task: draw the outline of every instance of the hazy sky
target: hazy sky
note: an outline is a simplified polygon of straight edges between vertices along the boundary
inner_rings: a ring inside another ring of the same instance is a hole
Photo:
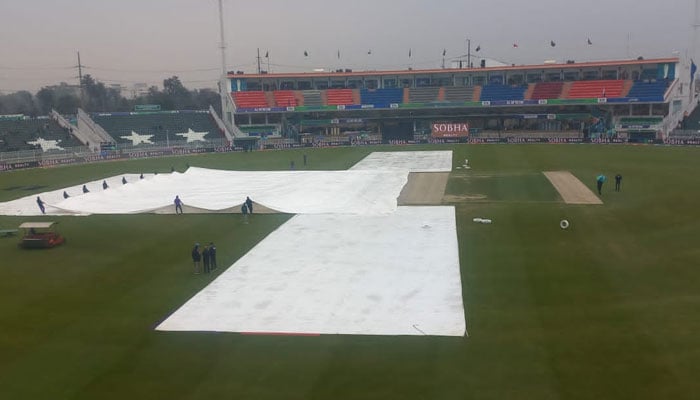
[[[691,25],[695,11],[695,0],[485,0],[477,1],[455,0],[252,0],[244,1],[224,0],[224,7],[228,70],[256,71],[256,49],[260,48],[262,57],[268,51],[271,72],[309,71],[315,68],[351,68],[355,70],[439,68],[444,48],[449,59],[466,53],[466,38],[471,39],[472,53],[478,44],[482,47],[478,55],[516,64],[540,63],[547,59],[584,61],[588,60],[666,57],[687,53],[692,45]],[[35,91],[43,86],[63,81],[77,83],[76,52],[80,51],[84,71],[106,83],[118,83],[130,86],[139,81],[160,85],[164,78],[177,74],[188,87],[214,87],[220,71],[218,0],[0,0],[0,93],[24,89]],[[268,59],[263,57],[263,68],[267,69]],[[587,37],[594,43],[587,46]]]

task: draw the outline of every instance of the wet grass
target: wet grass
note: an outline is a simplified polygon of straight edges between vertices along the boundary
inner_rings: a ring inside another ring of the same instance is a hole
[[[468,338],[351,336],[293,337],[253,337],[234,334],[155,332],[155,326],[217,276],[193,275],[188,253],[193,241],[217,243],[219,265],[230,265],[289,217],[284,215],[256,215],[245,225],[239,215],[145,215],[56,218],[67,245],[46,251],[18,250],[16,239],[0,239],[0,399],[242,398],[247,399],[492,399],[695,398],[700,389],[696,376],[700,373],[700,295],[696,287],[700,281],[698,240],[700,236],[700,148],[574,145],[465,145],[453,146],[316,149],[166,158],[0,173],[0,190],[0,199],[7,200],[121,173],[184,170],[187,165],[231,169],[288,169],[290,159],[302,170],[302,154],[308,154],[309,169],[345,169],[373,150],[453,149],[455,167],[468,158],[473,169],[453,172],[446,191],[455,201]],[[540,171],[569,170],[593,190],[596,174],[623,175],[623,191],[615,193],[609,181],[604,188],[602,206],[563,205]],[[24,218],[0,216],[0,227],[16,227]],[[476,216],[492,218],[491,226],[471,222]],[[562,217],[572,222],[568,231],[558,228]],[[474,194],[485,195],[480,200],[468,200]]]

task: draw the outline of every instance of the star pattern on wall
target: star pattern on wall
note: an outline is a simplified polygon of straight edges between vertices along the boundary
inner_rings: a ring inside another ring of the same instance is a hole
[[[194,131],[190,128],[189,127],[188,132],[182,133],[178,133],[175,135],[181,136],[187,139],[187,143],[189,143],[199,141],[206,141],[203,137],[209,133],[210,132],[198,132]]]
[[[135,131],[131,131],[131,135],[125,136],[119,136],[124,139],[132,141],[132,145],[136,146],[137,145],[144,143],[145,144],[154,144],[151,140],[151,138],[155,135],[145,135],[139,134]]]
[[[32,141],[28,141],[27,143],[32,145],[36,145],[40,146],[43,152],[45,152],[51,150],[63,150],[63,148],[59,146],[58,145],[59,141],[57,140],[48,140],[41,138],[36,139],[38,140]]]

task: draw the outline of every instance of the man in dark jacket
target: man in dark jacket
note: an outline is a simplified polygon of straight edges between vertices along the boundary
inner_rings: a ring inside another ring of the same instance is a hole
[[[176,214],[181,214],[183,213],[182,204],[183,204],[180,198],[179,199],[179,195],[176,195],[176,197],[174,200]]]
[[[217,267],[216,258],[216,248],[213,242],[210,242],[209,247],[209,255],[210,269],[214,271]]]
[[[201,254],[199,248],[199,243],[195,243],[194,247],[191,252],[191,254],[194,266],[194,273],[198,275],[201,271]]]
[[[209,248],[206,244],[202,252],[202,256],[204,268],[204,273],[209,273],[211,269],[210,258],[210,253]]]
[[[44,202],[39,198],[41,197],[37,197],[36,201],[40,210],[41,210],[42,214],[45,214],[45,209]]]
[[[245,203],[248,209],[248,211],[251,215],[253,212],[253,203],[249,196],[248,198],[247,196]]]

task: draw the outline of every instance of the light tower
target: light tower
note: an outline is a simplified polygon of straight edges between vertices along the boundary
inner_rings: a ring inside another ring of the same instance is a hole
[[[223,4],[223,0],[218,0],[219,11],[220,33],[220,40],[221,60],[222,73],[225,77],[227,73],[226,66],[226,46],[224,32]]]
[[[696,0],[695,3],[694,21],[692,25],[693,31],[692,43],[692,47],[690,51],[690,58],[691,62],[690,64],[692,69],[692,64],[697,57],[697,52],[698,36],[700,28],[700,0]],[[690,89],[690,96],[691,102],[695,92],[695,81],[696,80],[692,79],[689,85]],[[687,60],[684,61],[687,63]]]
[[[228,84],[226,62],[226,46],[224,32],[223,2],[224,0],[219,0],[218,3],[219,11],[220,33],[221,66],[221,77],[219,81],[219,88],[221,104],[221,117],[227,126],[231,123],[228,119],[226,111],[226,96],[228,96]]]

